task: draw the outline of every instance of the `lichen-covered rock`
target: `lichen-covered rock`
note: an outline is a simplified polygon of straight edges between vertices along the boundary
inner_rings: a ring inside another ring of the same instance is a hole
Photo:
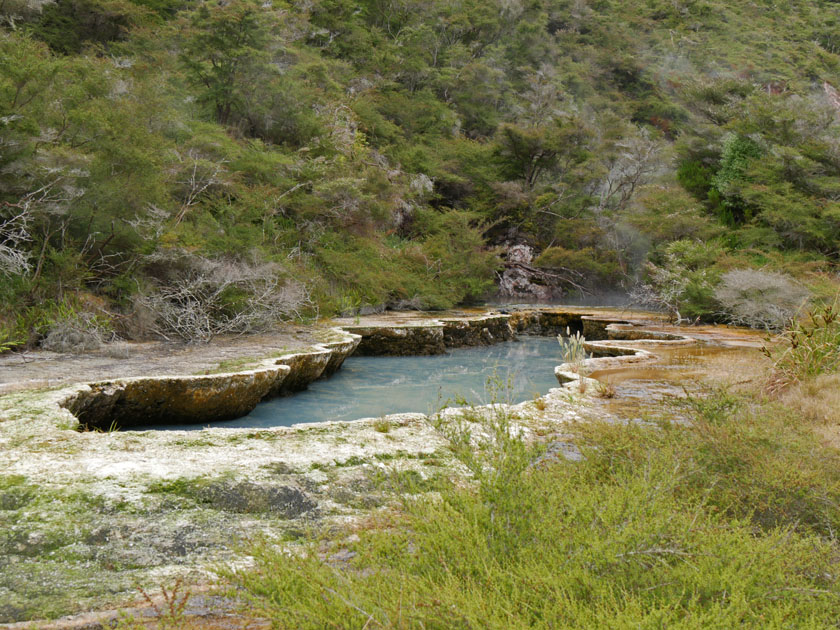
[[[470,319],[442,319],[443,327],[444,343],[447,348],[470,346],[489,345],[515,339],[515,334],[509,322],[511,316],[502,314]]]
[[[330,376],[338,370],[347,358],[353,354],[361,341],[361,337],[355,334],[345,333],[346,340],[343,340],[321,344],[331,352],[328,362],[321,376],[323,377]]]
[[[529,245],[519,243],[507,246],[504,256],[505,264],[499,276],[499,296],[504,298],[546,303],[562,297],[565,291],[554,275],[533,267],[534,251]]]
[[[277,361],[277,365],[284,365],[290,367],[290,372],[286,379],[277,383],[268,393],[266,397],[273,397],[303,390],[311,383],[321,377],[330,362],[332,351],[327,349],[321,349],[312,351],[292,354],[281,357]]]
[[[582,317],[582,333],[587,340],[602,340],[608,338],[607,328],[612,324],[617,323],[626,323],[613,320],[599,319],[591,317]]]
[[[636,348],[612,345],[608,345],[603,343],[593,343],[585,342],[584,349],[594,357],[620,357],[633,356],[642,351]]]
[[[208,484],[197,491],[195,497],[217,509],[239,513],[269,513],[289,519],[312,513],[317,510],[317,503],[301,490],[295,486],[257,484],[247,481],[237,482],[222,481]]]
[[[344,330],[361,336],[361,340],[356,350],[356,354],[364,356],[414,356],[444,354],[446,350],[444,331],[444,325],[440,322],[434,321],[427,324],[419,324],[403,325],[398,327],[386,326],[378,326],[370,327],[356,326],[344,327]]]
[[[256,369],[235,373],[194,376],[167,376],[123,379],[91,384],[68,397],[61,405],[77,417],[82,425],[92,428],[107,430],[113,427],[129,427],[143,425],[205,423],[234,419],[248,414],[263,399],[301,390],[323,375],[334,372],[355,349],[361,338],[339,331],[332,331],[341,338],[315,347],[309,351],[286,355],[276,360],[266,360],[262,366]]]

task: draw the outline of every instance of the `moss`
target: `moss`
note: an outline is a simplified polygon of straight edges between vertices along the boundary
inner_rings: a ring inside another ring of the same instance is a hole
[[[19,475],[10,475],[6,476],[0,476],[0,511],[15,511],[27,505],[35,496],[35,488],[26,482],[26,477]]]
[[[278,461],[262,465],[261,468],[274,475],[287,475],[296,474],[298,470],[290,466],[286,462]]]
[[[169,481],[156,482],[149,487],[150,492],[160,494],[168,494],[182,497],[196,504],[228,512],[262,514],[268,513],[286,518],[295,518],[307,513],[314,513],[318,505],[297,487],[286,485],[256,484],[248,481],[235,481],[227,476],[214,479],[198,478],[181,478]]]
[[[369,459],[357,456],[352,456],[342,461],[335,461],[335,466],[339,468],[344,467],[349,467],[360,466],[366,463],[370,463]]]

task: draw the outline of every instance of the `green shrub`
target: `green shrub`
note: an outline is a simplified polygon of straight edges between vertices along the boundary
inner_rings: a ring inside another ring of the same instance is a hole
[[[634,294],[635,299],[641,303],[668,311],[679,321],[686,319],[714,319],[721,310],[714,294],[721,271],[717,264],[726,252],[718,243],[686,240],[672,242],[666,247],[662,262],[658,264],[648,263],[646,283],[638,287]]]
[[[835,532],[840,518],[834,507],[840,497],[840,462],[836,453],[821,448],[813,434],[794,425],[777,409],[750,410],[747,402],[723,394],[689,402],[690,425],[663,424],[658,427],[591,423],[571,428],[584,457],[579,461],[541,456],[518,437],[509,417],[471,415],[445,431],[453,450],[471,472],[473,483],[444,485],[438,497],[403,501],[403,513],[373,529],[363,529],[356,544],[338,537],[325,543],[356,552],[350,561],[324,560],[322,544],[305,545],[300,553],[288,553],[267,545],[255,548],[256,567],[227,573],[258,609],[281,627],[312,628],[425,628],[762,627],[831,627],[840,599]]]
[[[33,35],[46,42],[54,51],[66,54],[81,52],[84,45],[91,43],[103,44],[125,37],[131,27],[143,22],[149,12],[137,3],[126,0],[58,0],[43,6],[39,20],[32,28]]]
[[[620,272],[616,252],[607,252],[590,247],[586,247],[575,250],[571,250],[557,246],[544,250],[534,261],[534,266],[552,269],[569,269],[583,274],[592,282],[609,282]]]

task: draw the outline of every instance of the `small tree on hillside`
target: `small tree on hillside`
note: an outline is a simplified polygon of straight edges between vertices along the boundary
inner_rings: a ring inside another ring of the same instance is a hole
[[[237,110],[241,110],[244,100],[244,93],[250,86],[246,78],[255,76],[266,64],[266,48],[268,44],[268,10],[252,0],[233,0],[226,4],[203,3],[194,13],[189,23],[187,37],[181,56],[181,60],[191,83],[202,90],[200,99],[213,107],[216,120],[221,124],[229,124]]]

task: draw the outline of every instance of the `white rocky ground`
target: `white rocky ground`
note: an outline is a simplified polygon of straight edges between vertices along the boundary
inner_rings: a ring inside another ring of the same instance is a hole
[[[260,536],[292,541],[306,529],[327,527],[363,517],[391,505],[397,492],[421,492],[432,487],[434,478],[463,473],[432,419],[416,413],[382,418],[256,430],[209,428],[198,431],[78,432],[76,418],[56,404],[67,397],[68,388],[13,391],[0,399],[0,623],[103,606],[131,598],[136,585],[154,586],[182,574],[195,583],[207,579],[215,563],[248,561],[240,544]],[[567,383],[537,400],[509,408],[526,434],[550,441],[555,456],[576,456],[563,442],[564,423],[614,413],[619,401],[604,398],[598,383],[566,369],[559,370],[558,378]],[[645,347],[663,355],[693,357],[683,341],[676,337],[656,340],[612,341],[606,346]],[[719,344],[755,345],[755,337],[720,329],[697,329],[693,337]],[[630,398],[650,398],[657,388],[638,385],[626,371],[617,387]],[[586,367],[604,374],[625,372],[627,358],[602,358]],[[656,354],[627,357],[632,361],[656,365]],[[659,397],[680,393],[678,387],[659,388]],[[678,370],[696,371],[696,362],[686,361]],[[676,332],[651,323],[661,333]],[[651,383],[669,380],[659,375]]]

